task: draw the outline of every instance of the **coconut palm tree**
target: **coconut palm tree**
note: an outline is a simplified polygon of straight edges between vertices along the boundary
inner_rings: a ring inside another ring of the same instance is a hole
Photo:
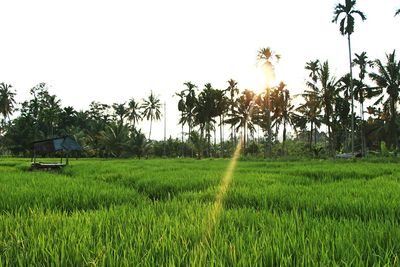
[[[104,148],[106,153],[115,157],[120,157],[123,153],[123,152],[127,150],[129,139],[129,131],[127,126],[120,123],[121,122],[115,123],[114,122],[108,125],[107,125],[105,129],[101,131],[99,135],[101,144]]]
[[[234,109],[233,114],[229,114],[230,118],[226,122],[233,125],[238,125],[235,130],[238,131],[242,128],[243,147],[246,148],[247,140],[247,131],[253,132],[255,129],[253,124],[252,119],[253,114],[257,114],[257,111],[254,110],[255,94],[250,90],[246,89],[241,95],[238,100],[238,106]]]
[[[352,79],[353,79],[352,74],[352,64],[351,41],[351,35],[354,31],[355,20],[354,15],[357,15],[361,17],[362,21],[366,21],[366,17],[364,13],[360,11],[355,9],[356,0],[345,0],[345,5],[341,4],[336,4],[334,12],[334,17],[332,21],[333,23],[337,23],[340,17],[344,17],[340,21],[340,31],[342,35],[347,35],[348,41],[349,62],[350,72],[350,83],[351,105],[351,142],[352,152],[354,155],[354,99]]]
[[[239,90],[237,86],[239,84],[233,79],[231,79],[227,81],[229,86],[228,87],[226,90],[228,92],[229,96],[229,104],[228,102],[230,114],[234,114],[234,111],[237,106],[237,102],[236,97],[239,93]],[[235,125],[233,121],[231,124],[231,139],[234,145],[235,145],[236,140],[236,136]]]
[[[302,95],[306,102],[302,104],[295,110],[302,115],[298,118],[299,126],[304,129],[307,123],[311,124],[310,125],[309,148],[311,152],[312,146],[313,134],[314,136],[314,145],[316,145],[317,137],[317,130],[321,125],[321,105],[318,96],[317,92],[310,90],[306,90]]]
[[[370,77],[376,84],[381,90],[386,89],[386,91],[389,96],[385,102],[389,104],[390,115],[389,126],[389,132],[392,136],[392,142],[397,150],[399,148],[398,137],[398,133],[397,135],[398,128],[396,120],[397,111],[396,106],[399,100],[400,84],[400,60],[396,62],[396,55],[394,50],[391,54],[386,54],[386,64],[384,65],[379,59],[375,60],[374,64],[377,68],[377,72],[371,73],[369,75]],[[382,97],[377,101],[383,102],[384,96],[380,96]]]
[[[320,69],[317,73],[317,83],[311,82],[306,83],[309,88],[318,96],[318,101],[319,101],[324,112],[323,119],[323,123],[327,126],[328,130],[329,143],[329,147],[332,154],[334,149],[333,142],[332,123],[333,119],[334,105],[334,101],[339,93],[337,89],[338,83],[335,78],[331,76],[330,71],[329,64],[327,60],[318,68]]]
[[[138,102],[133,98],[131,98],[128,103],[127,115],[127,119],[128,119],[132,127],[135,128],[135,126],[142,118],[140,108],[141,110],[141,108]]]
[[[151,90],[151,93],[147,99],[143,99],[143,103],[141,108],[143,109],[142,115],[148,120],[150,120],[150,125],[149,136],[148,140],[150,140],[152,128],[152,124],[153,120],[160,120],[161,116],[161,106],[160,99],[155,96]]]
[[[262,48],[258,51],[257,55],[257,59],[258,63],[262,64],[263,70],[267,80],[266,91],[266,109],[267,133],[268,137],[266,147],[266,151],[267,151],[266,155],[270,156],[272,151],[272,140],[271,117],[271,109],[270,84],[275,78],[275,74],[274,63],[279,62],[281,56],[273,51],[268,47],[266,48]]]
[[[123,125],[124,121],[124,120],[128,115],[128,111],[126,107],[125,108],[125,103],[117,104],[119,103],[114,103],[112,106],[112,107],[114,110],[114,115],[117,120],[118,120],[118,124]]]
[[[227,112],[229,108],[228,103],[229,101],[226,95],[227,90],[223,90],[215,89],[215,94],[216,108],[216,116],[219,117],[220,135],[220,156],[223,156],[223,144],[224,140],[223,136],[224,120],[224,116],[226,112]]]
[[[300,108],[299,112],[304,114],[307,113],[309,118],[308,122],[310,123],[310,151],[312,147],[313,129],[313,125],[315,128],[314,137],[316,145],[316,127],[320,125],[320,121],[318,118],[320,111],[320,107],[317,95],[315,91],[306,91],[302,96],[306,99],[306,103]],[[306,63],[305,69],[309,71],[309,76],[314,84],[316,84],[318,80],[318,74],[320,70],[321,65],[318,59],[312,60]]]
[[[11,90],[12,86],[3,82],[1,83],[0,84],[0,113],[4,116],[4,120],[9,119],[14,110],[14,106],[16,103],[14,98],[16,94],[16,93]]]
[[[294,119],[295,115],[294,110],[294,104],[292,106],[290,93],[286,86],[285,82],[280,82],[280,84],[276,87],[277,95],[275,99],[275,105],[278,112],[274,112],[274,116],[276,116],[275,120],[275,124],[283,125],[283,130],[282,149],[282,153],[285,154],[285,144],[287,136],[287,125],[294,126]]]

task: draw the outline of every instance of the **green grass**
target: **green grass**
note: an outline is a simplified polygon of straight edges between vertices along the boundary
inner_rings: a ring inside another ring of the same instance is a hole
[[[399,265],[400,239],[400,164],[392,163],[337,161],[245,161],[239,162],[229,189],[225,197],[219,220],[215,226],[207,230],[207,219],[229,160],[113,160],[83,159],[75,161],[61,173],[27,172],[28,159],[0,159],[0,266],[114,266],[118,265],[135,266],[233,266],[251,266],[302,265],[311,266],[354,265],[358,266],[387,265]]]

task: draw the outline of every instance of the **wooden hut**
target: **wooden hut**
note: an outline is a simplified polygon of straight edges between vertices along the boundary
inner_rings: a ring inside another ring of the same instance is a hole
[[[61,169],[66,165],[70,162],[68,160],[71,152],[76,151],[81,151],[81,146],[77,143],[75,139],[69,136],[62,137],[49,139],[38,141],[32,142],[32,160],[31,169],[57,170]],[[60,155],[60,163],[47,163],[37,162],[37,157],[42,156],[55,155],[56,153]],[[63,162],[63,155],[66,159],[64,164]]]

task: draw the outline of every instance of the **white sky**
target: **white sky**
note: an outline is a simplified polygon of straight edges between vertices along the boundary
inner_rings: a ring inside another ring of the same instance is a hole
[[[93,100],[109,104],[126,101],[130,98],[143,99],[153,90],[167,105],[167,135],[179,135],[177,99],[171,96],[184,88],[183,83],[190,80],[200,87],[210,81],[215,88],[226,88],[228,79],[232,78],[238,81],[240,90],[257,86],[256,57],[258,49],[269,46],[283,56],[277,70],[277,77],[286,82],[293,94],[303,92],[306,75],[304,68],[306,61],[317,59],[324,60],[328,59],[335,75],[340,76],[348,71],[347,39],[339,34],[338,25],[332,23],[334,5],[345,0],[268,1],[212,0],[193,1],[188,0],[108,1],[97,0],[43,1],[0,0],[0,80],[13,85],[17,92],[17,100],[22,101],[28,97],[29,89],[41,81],[51,85],[50,92],[57,95],[62,101],[63,106],[71,105],[78,109],[87,109],[89,104]],[[356,32],[352,35],[353,53],[367,52],[370,58],[384,58],[385,53],[397,48],[400,59],[400,17],[394,18],[395,9],[400,8],[400,0],[358,0],[357,8],[367,14],[367,21],[363,23],[358,18],[356,22]],[[163,137],[162,122],[154,124],[152,138],[159,139]],[[148,125],[143,123],[143,131],[148,132]]]

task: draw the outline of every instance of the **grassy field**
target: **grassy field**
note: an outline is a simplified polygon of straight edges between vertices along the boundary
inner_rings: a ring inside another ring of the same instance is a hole
[[[196,266],[233,265],[241,266],[304,265],[310,266],[355,265],[399,265],[400,245],[400,165],[396,163],[383,163],[340,161],[239,161],[232,181],[223,199],[223,205],[212,221],[210,215],[215,208],[214,203],[229,160],[94,160],[84,159],[75,161],[61,173],[27,172],[28,160],[18,159],[0,159],[0,265],[9,266],[92,266],[101,265],[157,266],[161,265],[178,266],[192,265]]]

